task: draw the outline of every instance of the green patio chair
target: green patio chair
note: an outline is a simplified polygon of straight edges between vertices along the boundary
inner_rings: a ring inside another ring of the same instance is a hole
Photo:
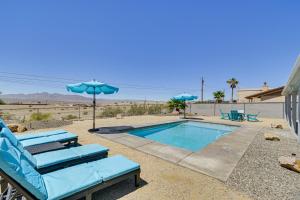
[[[237,110],[231,110],[230,117],[231,115],[230,119],[233,121],[243,121],[245,117],[245,114],[243,113],[239,113],[239,111]]]
[[[259,120],[258,121],[257,116],[261,113],[256,113],[258,114],[247,114],[247,121],[252,122],[258,122]]]
[[[228,120],[230,119],[230,114],[228,113],[221,112],[223,111],[220,109],[221,119]]]
[[[239,114],[237,110],[231,110],[230,115],[230,119],[233,121],[239,121]]]

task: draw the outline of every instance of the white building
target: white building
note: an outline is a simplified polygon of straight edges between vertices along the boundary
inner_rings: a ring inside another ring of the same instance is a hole
[[[282,93],[285,97],[285,116],[288,121],[290,126],[298,139],[299,143],[300,141],[299,125],[300,115],[300,100],[299,102],[300,96],[300,56],[299,56],[295,64],[292,72],[284,89]]]

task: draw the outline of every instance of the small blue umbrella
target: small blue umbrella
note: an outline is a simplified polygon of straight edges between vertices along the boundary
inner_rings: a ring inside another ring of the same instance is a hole
[[[68,91],[76,93],[83,93],[92,94],[93,96],[93,127],[92,131],[95,131],[95,117],[96,99],[96,95],[101,94],[110,94],[117,93],[119,90],[119,88],[111,86],[107,84],[93,80],[94,81],[78,83],[74,84],[68,84],[66,87]]]
[[[173,99],[181,101],[184,101],[185,104],[185,101],[189,101],[197,99],[198,97],[187,93],[183,93],[179,95],[173,97]],[[186,117],[185,110],[184,108],[184,118]]]

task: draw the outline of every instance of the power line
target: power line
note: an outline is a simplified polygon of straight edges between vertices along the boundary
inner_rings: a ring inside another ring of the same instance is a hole
[[[72,81],[83,82],[84,80],[79,79],[75,79],[56,77],[44,76],[40,75],[26,74],[18,73],[4,72],[0,72],[0,74],[5,74],[14,75],[16,76],[6,76],[0,75],[0,77],[14,79],[34,81],[48,81],[66,84],[70,82],[68,81]],[[146,86],[142,85],[126,84],[120,83],[117,85],[119,85],[125,88],[139,89],[156,90],[175,90],[182,91],[187,89],[181,88],[176,88],[160,86]],[[197,91],[197,89],[195,88],[189,88],[190,91]]]
[[[5,77],[0,79],[0,82],[5,83],[11,83],[21,85],[25,85],[34,86],[43,87],[51,89],[60,87],[63,88],[64,88],[64,85],[55,83],[56,82],[38,82],[30,80],[31,79],[26,79],[22,80],[21,78],[19,79],[13,79],[7,78]],[[140,88],[138,89],[146,90],[150,90],[152,94],[154,93],[161,94],[165,94],[166,92],[167,91],[153,89],[149,88]],[[146,94],[139,94],[134,90],[137,90],[137,88],[125,88],[128,90],[133,90],[133,92],[129,92],[135,95],[138,95],[143,96]],[[128,95],[128,91],[127,92]]]

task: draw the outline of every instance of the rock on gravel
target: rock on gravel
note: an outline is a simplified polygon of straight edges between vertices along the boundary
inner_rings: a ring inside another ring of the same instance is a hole
[[[299,160],[300,152],[300,146],[294,138],[282,137],[280,141],[276,142],[265,140],[263,133],[259,133],[254,139],[252,143],[249,147],[228,179],[226,184],[239,191],[247,193],[251,197],[258,200],[275,200],[279,199],[292,200],[300,200],[300,175],[293,171],[281,167],[277,160],[281,156],[289,156],[293,153],[295,153]]]

